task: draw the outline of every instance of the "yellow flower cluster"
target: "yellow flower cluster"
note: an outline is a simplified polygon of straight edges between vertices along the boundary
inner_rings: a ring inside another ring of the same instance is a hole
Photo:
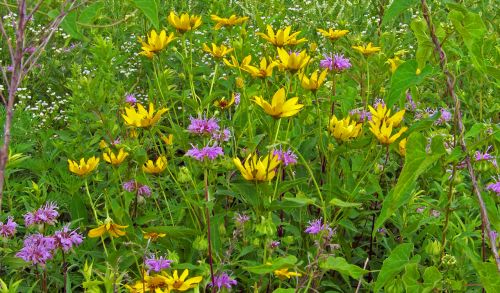
[[[131,292],[169,292],[176,291],[183,292],[197,287],[200,282],[202,281],[202,277],[200,276],[193,277],[188,279],[189,271],[188,269],[185,269],[179,277],[177,269],[173,272],[172,276],[165,272],[161,272],[161,274],[157,274],[152,276],[147,273],[144,274],[143,279],[138,281],[133,285],[126,285],[126,288]]]
[[[392,134],[394,128],[399,126],[402,121],[405,111],[406,110],[402,110],[396,113],[392,116],[390,116],[391,110],[386,107],[386,105],[378,104],[376,108],[369,106],[372,117],[371,121],[369,122],[370,126],[370,131],[376,136],[380,143],[387,145],[391,144],[399,138],[407,129],[407,127],[402,127],[396,134]]]
[[[276,169],[280,163],[278,156],[271,153],[267,154],[269,155],[259,158],[256,154],[252,154],[248,156],[243,164],[242,163],[239,158],[234,158],[233,160],[235,164],[240,171],[244,179],[251,181],[271,181],[275,177],[276,173]]]
[[[333,136],[339,141],[344,141],[342,142],[348,141],[357,137],[361,132],[362,123],[357,123],[353,119],[351,122],[350,117],[338,120],[335,114],[330,120],[328,129]]]

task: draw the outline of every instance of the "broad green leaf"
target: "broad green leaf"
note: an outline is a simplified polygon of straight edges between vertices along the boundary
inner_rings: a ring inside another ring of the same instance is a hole
[[[419,85],[424,81],[426,77],[430,75],[433,71],[430,65],[426,66],[417,76],[417,72],[418,66],[416,60],[409,60],[399,66],[393,74],[391,79],[391,83],[388,95],[387,100],[388,107],[392,107],[396,103],[401,100],[405,98],[405,94],[406,90],[413,86]]]
[[[477,262],[473,262],[474,266],[476,269],[479,275],[481,283],[486,291],[486,292],[490,293],[495,293],[500,292],[500,281],[498,269],[494,263]]]
[[[330,256],[324,262],[320,263],[320,268],[327,270],[332,270],[337,271],[344,275],[347,275],[355,279],[359,279],[362,275],[368,272],[360,267],[349,263],[342,257],[336,257]]]
[[[296,291],[296,289],[292,288],[279,288],[275,290],[274,289],[273,293],[295,293]]]
[[[411,22],[410,26],[417,40],[416,60],[420,69],[424,68],[427,61],[430,57],[434,49],[434,46],[425,21],[421,19],[416,19]]]
[[[82,39],[83,37],[78,28],[77,21],[77,16],[78,18],[77,11],[75,10],[66,15],[60,25],[62,29],[72,37],[72,38],[77,39]],[[51,10],[48,14],[51,18],[55,18],[59,15],[59,11],[57,10]]]
[[[409,260],[410,255],[413,250],[413,243],[403,243],[396,247],[391,253],[388,258],[384,260],[381,269],[374,286],[374,292],[378,292],[387,282],[393,278],[402,271],[405,267]]]
[[[134,0],[133,2],[136,7],[140,9],[143,13],[151,22],[156,29],[160,29],[160,24],[158,12],[158,5],[156,0]]]
[[[389,7],[384,14],[382,24],[381,23],[382,26],[386,25],[390,23],[396,18],[404,11],[410,8],[418,3],[418,1],[414,0],[401,0],[397,1],[393,1],[391,5]]]
[[[402,280],[404,284],[406,292],[411,293],[415,292],[416,293],[421,292],[422,288],[420,287],[423,287],[419,284],[420,274],[418,270],[418,263],[410,263],[405,266],[405,272],[402,277]]]
[[[430,267],[427,267],[424,272],[423,276],[424,282],[424,291],[422,292],[432,292],[434,288],[435,289],[439,289],[439,283],[441,282],[442,276],[439,270],[434,266]]]
[[[468,50],[470,59],[477,70],[484,72],[485,68],[484,58],[482,52],[482,46],[483,40],[486,30],[485,26],[480,15],[474,13],[455,10],[451,10],[448,17],[459,34],[462,36],[464,43]]]
[[[87,24],[91,24],[96,18],[100,10],[104,9],[104,3],[99,1],[90,5],[83,10],[82,11],[79,16],[78,21],[81,23]]]
[[[292,255],[288,255],[290,256],[282,257],[278,258],[272,261],[271,264],[267,264],[256,266],[243,268],[247,271],[257,274],[264,274],[271,273],[276,270],[284,268],[286,268],[294,266],[297,261],[296,257]]]
[[[281,201],[275,201],[271,203],[270,210],[288,209],[304,207],[305,206],[310,205],[315,203],[315,199],[313,198],[288,197],[284,197]]]
[[[335,198],[330,201],[331,206],[332,205],[333,205],[341,207],[357,207],[361,206],[361,203],[346,202],[341,200],[337,198]]]
[[[415,187],[418,177],[422,174],[434,163],[446,153],[443,144],[443,138],[440,136],[436,136],[432,141],[431,145],[432,153],[428,154],[426,151],[426,139],[421,133],[413,133],[408,137],[407,148],[407,152],[404,165],[395,187],[384,200],[380,214],[375,223],[374,232],[383,225],[386,220],[391,217],[396,210],[410,201],[414,187]]]

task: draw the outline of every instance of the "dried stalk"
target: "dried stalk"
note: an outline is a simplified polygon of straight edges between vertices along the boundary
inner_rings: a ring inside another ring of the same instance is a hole
[[[464,127],[460,110],[460,101],[454,89],[454,77],[447,68],[447,62],[445,53],[442,48],[441,44],[435,33],[435,29],[432,23],[428,6],[425,0],[421,0],[423,16],[428,26],[435,49],[439,56],[440,67],[446,78],[446,82],[448,94],[450,95],[455,105],[455,122],[458,132],[458,141],[461,148],[464,153],[467,153],[467,146],[463,135],[464,131]],[[486,229],[490,243],[490,247],[496,262],[498,271],[500,272],[500,258],[497,250],[495,241],[491,236],[491,227],[486,207],[479,188],[478,185],[474,170],[471,163],[470,157],[468,154],[465,158],[465,162],[472,182],[473,191],[478,199],[480,208],[483,227]]]

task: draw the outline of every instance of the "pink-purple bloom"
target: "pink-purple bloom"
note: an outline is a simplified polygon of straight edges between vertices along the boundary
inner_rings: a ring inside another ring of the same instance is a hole
[[[158,257],[154,255],[150,255],[149,257],[144,260],[145,264],[148,269],[148,275],[150,271],[159,272],[164,269],[170,268],[170,266],[173,261],[169,260],[162,256]]]
[[[334,54],[333,57],[326,55],[324,55],[324,60],[323,58],[320,62],[320,67],[338,72],[340,72],[350,68],[352,66],[349,59],[345,58],[343,54]]]
[[[500,180],[497,181],[493,183],[491,183],[487,185],[486,189],[496,193],[497,196],[500,196]]]
[[[416,109],[416,105],[412,98],[411,92],[408,90],[406,93],[407,104],[407,108],[411,111],[415,111]]]
[[[0,222],[0,236],[8,238],[14,236],[16,232],[16,228],[18,224],[14,222],[13,217],[9,216],[7,219],[6,223]]]
[[[194,134],[205,135],[212,135],[212,134],[220,129],[218,122],[216,118],[211,118],[207,119],[206,117],[202,118],[196,118],[190,117],[190,124],[188,127],[188,131]]]
[[[437,120],[436,120],[435,124],[440,125],[444,124],[452,119],[452,114],[447,110],[443,108],[440,109],[440,114],[441,114],[439,119]]]
[[[324,231],[328,231],[328,235],[330,238],[332,234],[333,236],[333,230],[327,224],[323,224],[322,219],[323,218],[319,218],[319,219],[307,222],[309,223],[309,224],[305,231],[306,233],[314,235],[318,234]]]
[[[239,105],[240,101],[240,93],[235,93],[235,98],[234,103],[235,105]]]
[[[490,154],[489,152],[492,147],[493,146],[489,146],[484,153],[479,151],[476,151],[474,157],[476,162],[481,161],[489,161],[496,167],[497,167],[497,163],[495,157]]]
[[[148,197],[152,196],[151,195],[151,191],[150,187],[146,185],[141,185],[137,190],[137,194],[141,196]]]
[[[122,184],[123,189],[129,192],[134,192],[138,193],[136,194],[141,196],[150,197],[151,193],[151,189],[148,185],[144,185],[134,180],[130,180]]]
[[[224,287],[230,289],[232,286],[237,285],[237,281],[236,280],[231,278],[226,272],[221,273],[221,274],[214,276],[214,284],[210,284],[210,285],[214,285],[218,288],[220,289]]]
[[[25,223],[28,227],[36,224],[43,224],[54,225],[59,214],[57,210],[58,208],[56,204],[52,202],[49,202],[34,212],[29,212],[24,215]]]
[[[231,134],[230,130],[226,128],[220,131],[217,131],[213,132],[212,137],[213,140],[223,142],[221,141],[227,142],[231,138]]]
[[[134,192],[136,190],[137,186],[137,182],[135,180],[131,180],[122,184],[123,189],[129,192]]]
[[[137,100],[133,94],[127,94],[125,97],[125,102],[130,104],[133,105],[137,102]]]
[[[366,111],[362,109],[354,109],[349,112],[349,115],[358,122],[362,122],[371,121],[372,117],[372,115],[370,111]]]
[[[251,219],[250,218],[248,215],[244,214],[237,213],[234,218],[237,223],[241,225],[242,225]]]
[[[274,155],[277,155],[279,160],[286,166],[290,165],[298,163],[297,162],[297,156],[293,151],[289,149],[290,150],[285,151],[280,148],[279,150],[274,150]]]
[[[192,149],[188,150],[185,155],[193,158],[199,161],[201,161],[208,157],[209,160],[213,160],[219,156],[223,156],[224,154],[223,149],[219,146],[215,145],[211,146],[208,145],[200,149],[196,146],[192,145]]]
[[[54,251],[56,247],[56,240],[52,237],[46,237],[43,235],[38,233],[29,236],[24,240],[24,244],[22,249],[15,256],[22,259],[35,265],[37,264],[44,265],[48,260],[52,259]]]
[[[62,228],[62,229],[55,232],[53,237],[55,241],[55,244],[56,248],[60,248],[65,252],[69,251],[73,246],[77,246],[81,244],[83,241],[84,236],[80,234],[75,230],[70,230],[68,225],[67,225]]]

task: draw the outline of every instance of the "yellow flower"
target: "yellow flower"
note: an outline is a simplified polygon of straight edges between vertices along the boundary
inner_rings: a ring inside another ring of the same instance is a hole
[[[244,58],[243,59],[241,63],[239,63],[237,59],[233,56],[231,56],[231,63],[228,59],[224,58],[223,61],[226,65],[231,67],[238,68],[242,68],[250,64],[252,58],[251,55],[249,55]]]
[[[393,57],[395,58],[389,58],[387,61],[388,64],[390,64],[390,69],[391,73],[394,73],[396,70],[404,61],[403,61],[397,56]]]
[[[224,97],[219,100],[217,100],[214,102],[214,106],[218,107],[222,109],[226,109],[233,105],[235,101],[235,93],[232,93],[231,99],[230,100],[226,100],[226,98]]]
[[[377,124],[381,121],[385,121],[388,123],[386,124],[391,124],[395,127],[398,127],[402,120],[406,110],[402,110],[396,113],[392,116],[390,116],[391,112],[391,110],[381,103],[380,102],[375,110],[372,106],[368,106],[372,115],[372,122],[376,123]]]
[[[391,144],[399,138],[407,129],[407,127],[402,127],[399,131],[399,132],[391,136],[393,128],[393,124],[383,120],[376,124],[373,120],[369,122],[370,126],[370,131],[376,136],[380,143],[387,145]]]
[[[300,69],[304,68],[308,63],[310,59],[310,58],[309,54],[308,56],[305,50],[299,53],[291,52],[290,53],[285,50],[281,48],[278,48],[278,53],[281,63],[279,64],[280,68],[288,70],[293,73],[297,72]]]
[[[360,46],[352,46],[352,48],[356,50],[366,56],[368,56],[375,53],[380,51],[381,49],[381,47],[373,47],[371,41],[366,47],[362,45]]]
[[[320,73],[319,78],[318,75],[318,70],[317,70],[313,72],[310,78],[308,78],[302,71],[299,75],[299,79],[301,80],[301,86],[305,89],[312,90],[310,91],[315,91],[322,85],[326,78],[328,72],[327,68]]]
[[[123,236],[127,233],[125,231],[120,230],[128,227],[128,225],[125,226],[116,224],[113,223],[112,219],[108,218],[107,218],[104,223],[104,224],[96,228],[90,230],[88,234],[88,237],[93,238],[100,237],[106,233],[107,232],[113,237],[118,237]]]
[[[276,270],[274,272],[275,276],[279,278],[281,280],[289,279],[292,277],[299,277],[303,275],[301,273],[293,272],[289,272],[287,267],[282,269]]]
[[[150,239],[151,241],[155,241],[159,238],[162,238],[166,236],[166,234],[165,233],[149,232],[144,232],[143,230],[143,237],[146,239]]]
[[[119,155],[115,155],[109,148],[103,155],[103,159],[107,162],[112,164],[113,165],[118,165],[124,161],[125,159],[129,154],[129,153],[124,151],[122,147],[117,154]]]
[[[156,174],[160,173],[166,169],[167,165],[167,160],[165,156],[159,156],[155,162],[154,161],[154,164],[152,160],[148,160],[146,164],[142,166],[142,170],[146,173],[152,174]]]
[[[139,38],[139,42],[141,42],[143,51],[139,54],[146,56],[151,59],[155,52],[156,53],[164,49],[171,41],[175,39],[173,32],[168,36],[166,35],[166,31],[162,30],[158,36],[157,32],[153,29],[147,37],[147,42],[143,42],[142,38]]]
[[[268,114],[274,118],[290,117],[298,113],[302,109],[304,105],[298,103],[298,96],[285,101],[285,89],[281,87],[274,95],[270,104],[265,100],[262,97],[256,96],[253,97],[253,101],[262,108]]]
[[[244,179],[251,181],[271,181],[275,177],[276,173],[275,169],[277,168],[280,163],[278,156],[273,154],[274,153],[269,153],[267,156],[259,158],[256,154],[252,154],[248,156],[243,165],[239,158],[234,158],[233,161],[241,173]]]
[[[224,45],[222,44],[218,47],[216,44],[212,43],[212,48],[209,48],[204,42],[203,47],[203,51],[204,51],[210,54],[215,58],[221,58],[223,57],[234,50],[233,48],[228,48]]]
[[[107,149],[108,147],[108,145],[104,139],[102,139],[99,144],[99,148],[102,149]]]
[[[183,33],[197,28],[202,24],[201,17],[201,16],[190,15],[187,13],[182,14],[179,18],[175,12],[171,11],[168,17],[167,16],[168,21],[178,32]]]
[[[124,119],[126,124],[130,126],[139,127],[147,127],[152,126],[158,122],[161,118],[161,115],[168,111],[168,109],[164,108],[158,110],[156,114],[154,113],[155,111],[154,105],[151,103],[149,104],[149,108],[148,112],[140,103],[137,103],[137,112],[133,106],[127,107],[125,109],[126,114],[122,114],[123,119]]]
[[[349,139],[355,138],[360,134],[362,125],[361,123],[357,124],[355,120],[351,121],[349,117],[345,118],[339,121],[335,115],[330,120],[328,129],[331,133],[337,140],[346,141],[351,140]]]
[[[168,134],[170,135],[162,135],[160,138],[166,143],[164,144],[171,145],[173,144],[173,134]]]
[[[202,277],[200,276],[193,277],[186,280],[189,274],[189,270],[185,269],[179,278],[177,270],[174,270],[173,275],[171,276],[164,272],[166,279],[168,293],[170,290],[181,291],[186,291],[192,288],[193,288],[197,287],[200,282],[202,281]]]
[[[267,35],[263,33],[255,33],[257,34],[277,47],[281,47],[289,45],[296,45],[308,41],[304,38],[297,40],[296,38],[300,31],[290,34],[291,26],[286,27],[285,30],[279,29],[275,34],[273,28],[269,25],[267,25]]]
[[[151,276],[146,272],[144,272],[143,280],[139,280],[133,286],[127,285],[124,286],[132,293],[157,292],[165,292],[162,290],[167,289],[167,281],[168,279],[164,276],[159,274]]]
[[[264,78],[272,76],[273,70],[278,64],[277,62],[270,60],[269,63],[265,57],[263,57],[260,62],[259,67],[259,68],[249,65],[242,66],[242,70],[243,70],[249,73],[255,78],[259,77],[260,78]]]
[[[406,154],[406,147],[407,139],[406,138],[402,139],[399,143],[399,151],[400,155],[404,157]]]
[[[335,41],[340,38],[346,35],[346,34],[350,32],[347,30],[333,30],[331,27],[328,31],[321,29],[317,29],[317,31],[323,35],[325,37],[326,37],[332,41]]]
[[[90,157],[87,161],[86,163],[84,158],[81,158],[79,165],[76,161],[73,161],[69,159],[68,160],[69,166],[69,170],[74,173],[80,176],[83,176],[88,174],[98,167],[99,159],[94,156]]]
[[[217,23],[213,29],[218,30],[224,26],[230,27],[243,23],[248,20],[249,17],[246,16],[242,17],[237,17],[236,15],[232,15],[228,18],[222,18],[216,15],[211,15],[211,19]]]
[[[242,89],[245,85],[244,79],[240,77],[237,77],[235,80],[235,84],[238,89]]]

